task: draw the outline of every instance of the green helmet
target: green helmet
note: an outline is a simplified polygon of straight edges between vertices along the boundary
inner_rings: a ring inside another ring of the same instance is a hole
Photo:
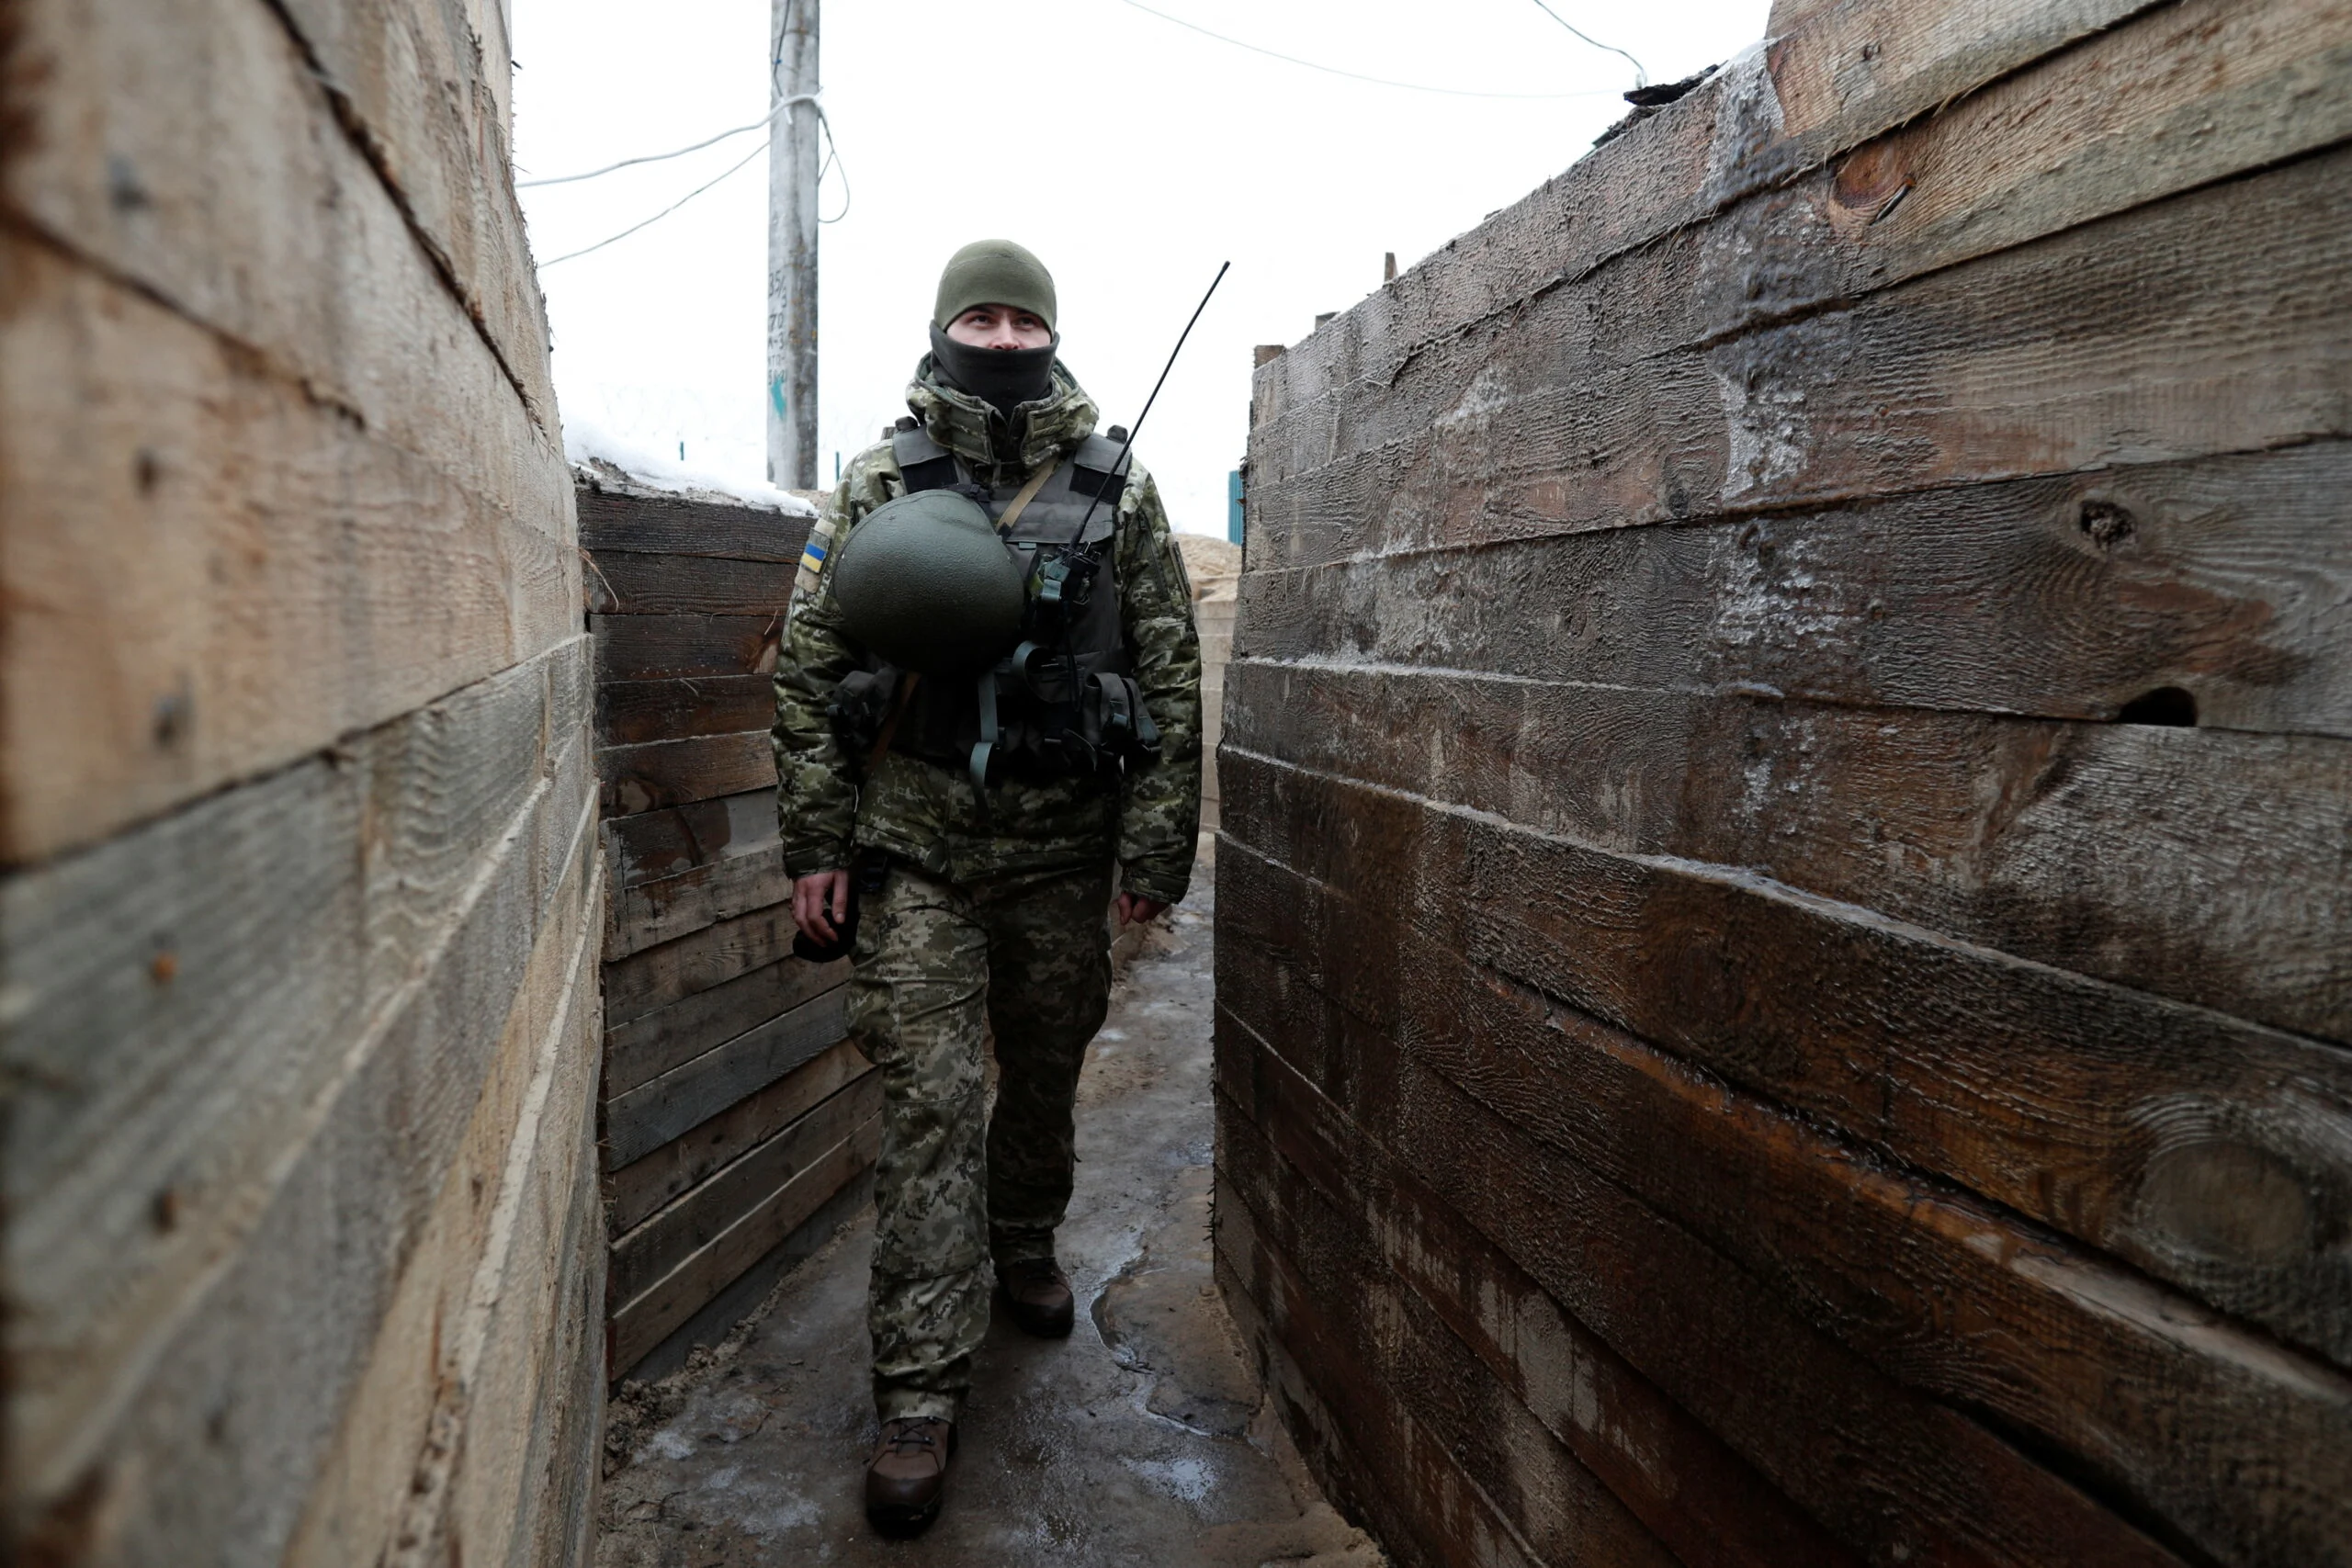
[[[885,502],[847,532],[831,570],[831,593],[850,639],[899,668],[925,674],[976,672],[996,662],[1018,639],[1026,603],[1023,571],[979,505],[951,490],[927,490]]]

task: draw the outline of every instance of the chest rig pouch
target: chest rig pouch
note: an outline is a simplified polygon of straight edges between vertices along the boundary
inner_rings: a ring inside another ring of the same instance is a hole
[[[984,507],[1023,567],[1029,596],[1022,639],[1012,653],[978,677],[925,678],[899,704],[899,688],[911,678],[877,662],[843,681],[833,705],[834,725],[855,753],[878,742],[895,706],[899,722],[888,731],[888,749],[965,771],[985,812],[985,789],[1011,779],[1036,782],[1078,778],[1111,785],[1127,770],[1157,761],[1160,739],[1132,674],[1121,623],[1118,582],[1108,546],[1125,480],[1114,472],[1121,446],[1093,434],[1056,468],[1007,528],[1001,524],[1017,493],[975,484],[960,459],[907,420],[891,440],[908,491],[956,488]]]

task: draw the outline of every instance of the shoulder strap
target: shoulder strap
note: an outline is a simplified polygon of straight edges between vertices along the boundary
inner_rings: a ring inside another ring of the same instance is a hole
[[[1023,512],[1063,465],[1058,462],[1042,466],[1021,488],[995,525],[1000,535],[1009,535]]]
[[[955,455],[933,441],[921,424],[909,422],[911,428],[896,429],[891,437],[893,454],[910,492],[949,488],[959,482]]]
[[[1090,499],[1100,495],[1102,507],[1114,510],[1123,496],[1126,475],[1116,471],[1122,445],[1097,434],[1090,434],[1072,456],[1071,490]]]

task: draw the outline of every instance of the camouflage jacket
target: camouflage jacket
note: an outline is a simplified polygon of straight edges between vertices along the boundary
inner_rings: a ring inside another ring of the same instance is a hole
[[[1010,782],[990,791],[984,822],[966,775],[894,750],[862,782],[856,775],[865,760],[847,757],[830,726],[826,705],[835,685],[862,663],[862,652],[842,634],[829,588],[832,547],[872,510],[906,491],[890,444],[859,453],[823,508],[795,589],[775,676],[780,831],[787,869],[795,877],[847,866],[854,844],[884,850],[955,882],[1099,863],[1115,853],[1128,891],[1170,904],[1184,897],[1195,851],[1200,796],[1201,660],[1188,581],[1154,481],[1136,467],[1116,510],[1112,552],[1131,669],[1162,739],[1158,763],[1128,773],[1115,793],[1088,781]],[[1001,494],[1020,486],[1041,465],[1065,457],[1095,428],[1098,407],[1057,362],[1053,397],[1028,410],[1017,444],[1004,416],[979,400],[936,383],[927,355],[908,389],[909,406],[938,445],[955,451]]]

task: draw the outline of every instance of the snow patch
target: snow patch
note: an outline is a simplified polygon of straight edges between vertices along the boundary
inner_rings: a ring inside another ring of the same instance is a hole
[[[763,482],[746,480],[692,467],[667,457],[658,449],[621,437],[591,418],[568,416],[563,421],[565,455],[578,473],[611,487],[678,495],[684,499],[765,509],[795,516],[814,517],[818,509],[801,497]]]

